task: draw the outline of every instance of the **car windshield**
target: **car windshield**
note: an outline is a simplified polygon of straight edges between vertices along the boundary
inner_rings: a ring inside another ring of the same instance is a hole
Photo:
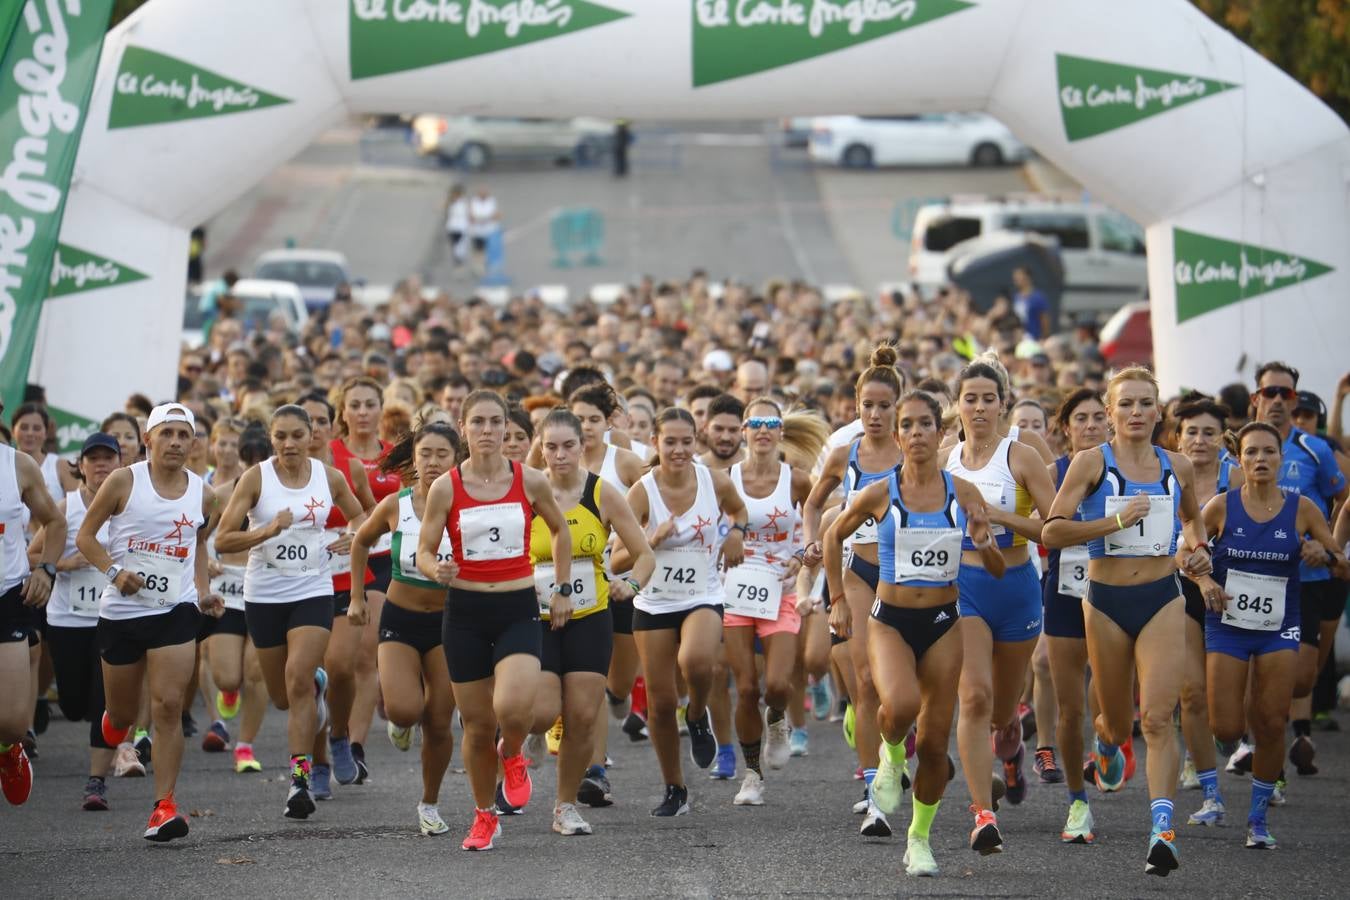
[[[1060,249],[1081,250],[1088,249],[1090,244],[1087,220],[1084,215],[1071,213],[1045,212],[1043,213],[1008,213],[1003,216],[1003,227],[1008,230],[1019,232],[1033,232],[1058,239]]]
[[[331,288],[346,280],[346,275],[341,267],[333,263],[310,260],[280,260],[265,262],[258,266],[255,277],[262,279],[288,281],[302,286]]]
[[[981,232],[981,221],[976,217],[953,216],[933,220],[924,231],[924,249],[933,252],[945,252],[960,242],[979,236]]]

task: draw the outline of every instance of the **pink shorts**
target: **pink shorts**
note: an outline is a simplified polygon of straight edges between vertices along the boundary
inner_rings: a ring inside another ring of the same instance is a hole
[[[725,612],[723,619],[724,628],[735,627],[754,627],[756,636],[763,638],[773,634],[782,633],[798,634],[800,630],[801,618],[796,609],[796,594],[785,594],[781,600],[779,614],[776,620],[761,619]]]

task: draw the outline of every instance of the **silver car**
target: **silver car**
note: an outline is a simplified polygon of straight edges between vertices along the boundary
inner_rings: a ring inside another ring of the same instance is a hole
[[[496,159],[538,159],[586,164],[595,162],[607,155],[612,148],[614,124],[607,120],[583,117],[563,119],[453,116],[423,114],[414,118],[412,125],[415,143],[421,154],[438,156],[448,164],[457,164],[472,170],[482,169]]]

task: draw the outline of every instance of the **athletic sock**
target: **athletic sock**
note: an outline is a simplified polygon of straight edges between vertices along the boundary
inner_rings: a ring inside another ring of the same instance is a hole
[[[1097,738],[1096,745],[1097,754],[1104,759],[1110,760],[1114,758],[1119,749],[1118,745],[1105,743],[1101,738]]]
[[[1173,827],[1173,821],[1174,805],[1172,799],[1162,798],[1152,799],[1150,806],[1154,831],[1170,831]]]
[[[867,791],[868,796],[870,801],[871,795],[871,788],[877,772],[877,768],[863,768],[863,778]]]
[[[1081,801],[1087,804],[1087,794],[1085,789],[1081,789],[1076,791],[1069,789],[1071,803],[1075,801]]]
[[[1292,720],[1292,727],[1295,737],[1311,737],[1311,719]]]
[[[891,743],[882,736],[882,751],[892,764],[898,766],[903,767],[906,759],[906,752],[903,740],[898,743]]]
[[[1253,777],[1251,781],[1252,788],[1249,815],[1249,822],[1265,822],[1269,801],[1276,786],[1272,783],[1265,782]]]
[[[908,838],[927,840],[930,833],[930,829],[941,800],[932,804],[927,804],[920,801],[916,797],[912,797],[912,820],[908,832]]]
[[[766,719],[769,724],[774,724],[783,719],[784,715],[784,711],[768,707]]]
[[[1203,795],[1206,800],[1213,800],[1221,803],[1222,799],[1220,794],[1217,769],[1211,768],[1196,773],[1203,791]]]
[[[762,742],[758,740],[751,742],[742,741],[740,744],[746,768],[753,771],[762,777],[760,758]]]
[[[291,768],[291,774],[293,780],[301,778],[308,780],[311,773],[311,757],[307,754],[301,754],[290,756]]]

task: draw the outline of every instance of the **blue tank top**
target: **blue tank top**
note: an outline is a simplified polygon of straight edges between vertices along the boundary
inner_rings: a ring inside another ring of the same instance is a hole
[[[1051,593],[1058,593],[1059,581],[1059,569],[1062,553],[1061,549],[1050,549],[1047,554],[1044,581]],[[1054,459],[1055,471],[1055,487],[1057,493],[1062,485],[1071,460],[1069,456],[1065,455]],[[1072,518],[1076,521],[1082,518],[1076,510]]]
[[[1180,529],[1179,509],[1180,489],[1167,452],[1155,445],[1153,449],[1160,462],[1161,478],[1156,482],[1141,483],[1129,481],[1119,468],[1111,444],[1105,443],[1099,446],[1104,462],[1102,478],[1080,505],[1079,514],[1084,521],[1107,518],[1106,499],[1113,496],[1128,497],[1139,494],[1172,497],[1172,524],[1169,548],[1166,555],[1175,554],[1177,535]],[[1097,538],[1088,543],[1090,559],[1107,558],[1104,538]],[[1139,557],[1145,554],[1117,554],[1110,555],[1117,558]]]
[[[844,505],[846,508],[854,494],[871,484],[886,478],[897,471],[899,466],[878,472],[867,472],[861,469],[858,457],[861,440],[855,440],[851,445],[843,482],[845,493]],[[876,521],[869,517],[855,532],[847,543],[876,544],[877,536],[882,529]],[[884,523],[889,515],[889,509],[882,521]]]
[[[901,496],[899,480],[900,472],[898,468],[889,475],[890,502],[887,514],[878,530],[878,560],[881,580],[893,584],[902,584],[908,587],[945,587],[955,583],[955,578],[948,580],[928,580],[897,575],[896,561],[898,532],[913,529],[955,530],[964,536],[967,517],[957,501],[953,479],[950,473],[942,471],[946,494],[942,509],[926,512],[911,511],[906,507]],[[925,550],[910,550],[911,554],[917,554],[922,558],[919,564],[941,567],[952,565],[959,566],[961,551],[959,538],[948,545],[943,542],[935,542]]]
[[[1296,526],[1300,496],[1292,491],[1285,494],[1284,503],[1273,519],[1263,523],[1255,522],[1247,512],[1239,492],[1229,499],[1223,532],[1216,538],[1213,561],[1214,577],[1219,584],[1225,585],[1230,568],[1253,574],[1286,578],[1285,613],[1280,629],[1286,630],[1300,623],[1300,583],[1301,539]],[[1206,619],[1213,624],[1220,621],[1221,615],[1207,610]]]

